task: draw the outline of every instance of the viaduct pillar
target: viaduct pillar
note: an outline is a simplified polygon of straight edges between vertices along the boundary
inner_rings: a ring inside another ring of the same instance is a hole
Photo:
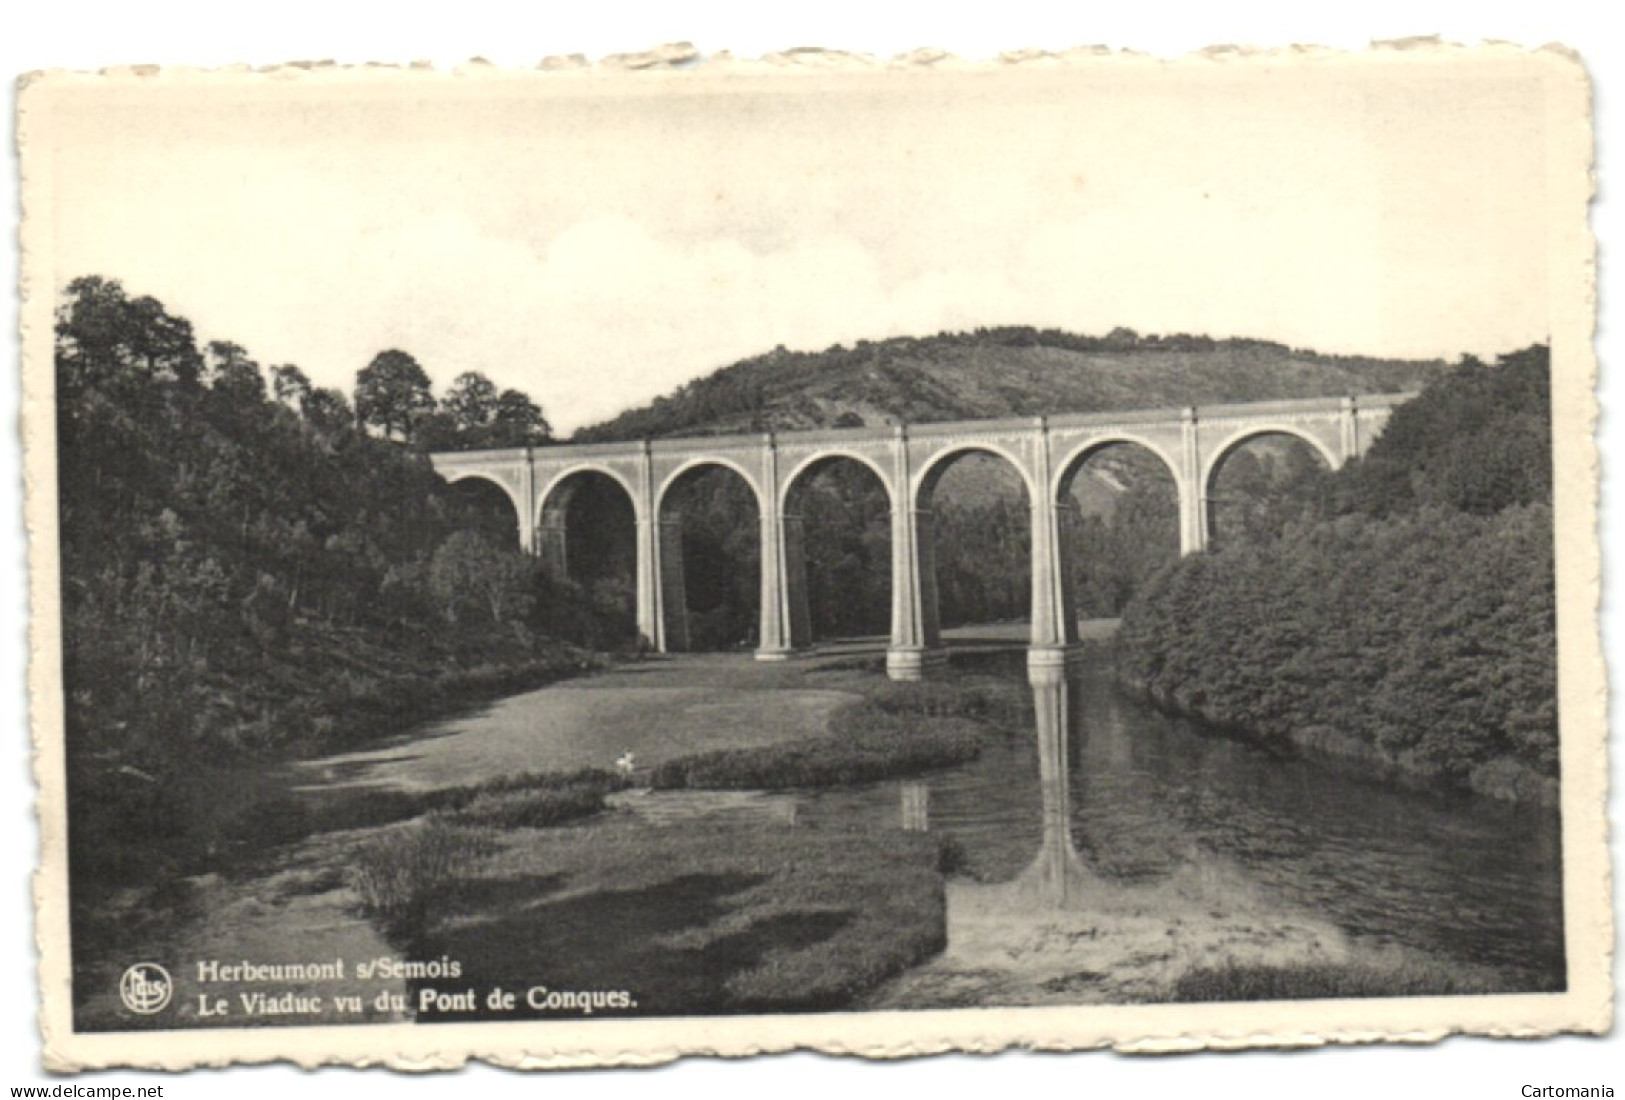
[[[887,657],[888,676],[895,681],[917,681],[946,665],[936,621],[936,596],[931,514],[918,511],[914,495],[907,426],[898,425],[892,443],[893,479],[892,510],[892,625]]]
[[[637,458],[636,487],[637,496],[634,509],[636,536],[636,564],[635,569],[637,629],[645,644],[657,652],[667,652],[662,610],[662,585],[660,531],[657,514],[650,442],[644,439]]]
[[[523,458],[518,472],[519,498],[524,504],[518,510],[518,520],[520,544],[523,551],[532,554],[538,553],[537,536],[537,509],[534,456],[533,449],[527,445],[523,452]]]
[[[760,544],[761,576],[759,641],[755,656],[758,661],[774,661],[788,659],[794,648],[794,614],[792,610],[793,587],[801,595],[802,617],[806,617],[804,584],[799,577],[793,585],[784,514],[778,491],[778,458],[775,438],[771,432],[763,437],[761,476],[763,496],[759,501],[761,532]],[[800,565],[800,550],[798,545],[796,565]]]
[[[1356,398],[1352,396],[1342,397],[1339,417],[1341,453],[1341,464],[1345,464],[1352,459],[1360,456],[1362,442],[1359,434],[1358,411]]]
[[[1183,409],[1181,417],[1181,446],[1178,488],[1180,515],[1181,555],[1188,555],[1206,550],[1209,540],[1207,489],[1202,480],[1199,440],[1199,424],[1196,407]]]
[[[1063,546],[1067,533],[1068,510],[1051,493],[1051,462],[1049,433],[1046,418],[1038,417],[1036,425],[1033,471],[1035,485],[1031,499],[1032,573],[1031,630],[1032,660],[1043,661],[1038,650],[1062,650],[1077,641],[1076,614]]]

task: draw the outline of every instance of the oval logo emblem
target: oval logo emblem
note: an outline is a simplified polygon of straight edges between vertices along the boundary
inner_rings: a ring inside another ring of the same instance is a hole
[[[170,1001],[173,990],[172,978],[163,967],[154,963],[141,963],[129,967],[121,977],[119,989],[121,999],[126,1007],[139,1014],[153,1014],[163,1009]]]

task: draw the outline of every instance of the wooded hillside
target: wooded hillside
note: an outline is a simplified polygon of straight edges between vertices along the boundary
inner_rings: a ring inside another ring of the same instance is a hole
[[[649,404],[575,433],[578,442],[882,424],[1165,407],[1207,403],[1415,390],[1446,367],[1443,362],[1329,356],[1265,341],[1194,336],[1141,336],[1121,328],[1102,338],[1030,327],[1004,327],[922,337],[900,337],[813,352],[776,350],[725,367]]]
[[[1311,747],[1510,798],[1554,799],[1557,764],[1555,585],[1553,562],[1549,354],[1538,346],[1486,365],[1469,359],[1399,410],[1366,457],[1323,479],[1307,516],[1169,567],[1157,575],[1126,611],[1119,639],[1121,668],[1128,679],[1177,709],[1278,745]]]
[[[584,655],[554,638],[599,642],[610,632],[569,586],[550,583],[516,547],[478,533],[488,517],[448,490],[420,453],[364,430],[341,392],[286,385],[295,368],[272,367],[278,399],[267,394],[266,371],[236,344],[198,345],[190,324],[149,297],[131,297],[115,282],[89,277],[71,283],[58,312],[56,330],[58,487],[66,730],[77,848],[113,834],[138,835],[182,827],[165,786],[192,770],[252,753],[329,745],[417,720],[456,701],[534,684],[578,666]]]

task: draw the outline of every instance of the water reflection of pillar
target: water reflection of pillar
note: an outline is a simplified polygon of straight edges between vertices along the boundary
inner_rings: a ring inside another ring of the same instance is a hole
[[[1043,835],[1039,857],[1023,877],[1041,902],[1063,906],[1082,897],[1089,877],[1072,844],[1069,778],[1069,743],[1077,739],[1080,720],[1073,717],[1069,703],[1078,657],[1078,650],[1052,647],[1029,651],[1029,679],[1033,693],[1040,768]]]
[[[680,515],[669,514],[660,518],[657,532],[663,630],[663,652],[686,652],[690,645],[682,548],[682,527]]]

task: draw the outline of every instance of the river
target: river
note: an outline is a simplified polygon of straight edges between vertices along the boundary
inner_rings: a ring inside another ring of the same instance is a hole
[[[1402,788],[1323,761],[1279,757],[1238,741],[1223,739],[1147,705],[1118,687],[1107,657],[1081,661],[1063,689],[1049,688],[1053,729],[1020,731],[971,763],[927,778],[931,825],[957,837],[978,877],[995,882],[1013,879],[1033,866],[1045,842],[1046,803],[1039,748],[1047,735],[1064,743],[1065,792],[1048,792],[1067,822],[1066,839],[1091,873],[1122,883],[1153,884],[1213,863],[1236,869],[1272,901],[1332,923],[1357,942],[1415,948],[1433,957],[1496,968],[1516,989],[1561,989],[1564,971],[1559,818],[1554,810],[1511,806],[1472,794]],[[884,818],[897,813],[897,783],[824,793],[806,800],[802,814]],[[1020,653],[985,659],[1011,677],[1023,675]],[[1040,702],[1038,725],[1046,724],[1046,707]]]
[[[1024,648],[995,633],[980,643],[957,638],[952,669],[1018,682],[1033,692],[1033,716],[1013,720],[967,764],[911,780],[784,794],[679,792],[617,796],[617,807],[659,825],[679,824],[693,814],[744,813],[754,821],[879,829],[898,828],[902,804],[958,843],[964,872],[948,884],[948,944],[945,953],[874,992],[871,1006],[909,1008],[978,1004],[1119,1003],[1162,998],[1188,968],[1236,961],[1280,965],[1385,953],[1485,974],[1496,991],[1556,991],[1565,981],[1559,823],[1555,810],[1505,805],[1479,796],[1399,787],[1317,760],[1280,758],[1160,712],[1118,689],[1105,645],[1090,647],[1063,669],[1029,672]],[[643,662],[506,698],[453,719],[421,725],[366,750],[285,765],[250,785],[264,797],[330,801],[368,787],[424,789],[462,785],[518,773],[608,766],[630,753],[640,774],[666,758],[704,750],[822,735],[834,710],[858,698],[884,674],[881,646],[858,645],[778,665],[722,653]],[[76,987],[76,1020],[87,1031],[131,1026],[117,1004],[118,975],[131,957],[205,958],[379,957],[394,950],[356,909],[345,875],[362,832],[319,834],[234,859],[158,892],[130,889],[99,926],[102,946],[86,955]],[[171,1027],[232,1023],[199,1019],[193,996],[182,1004]],[[400,1010],[370,1003],[359,1019],[400,1018]],[[357,1022],[344,1014],[316,1022]]]
[[[1437,958],[1494,967],[1520,989],[1559,989],[1564,973],[1559,821],[1555,810],[1507,805],[1472,794],[1407,788],[1318,760],[1279,757],[1242,742],[1220,738],[1143,703],[1117,687],[1104,645],[1076,662],[1065,683],[1034,687],[1038,728],[1010,729],[974,762],[925,777],[931,826],[956,837],[976,878],[991,883],[1012,880],[1067,842],[1090,873],[1117,883],[1151,885],[1194,870],[1223,865],[1284,910],[1313,914],[1358,941],[1417,949]],[[767,667],[730,655],[701,655],[630,668],[505,699],[477,713],[416,731],[393,746],[325,761],[315,768],[324,787],[334,780],[419,786],[476,781],[512,771],[604,766],[626,751],[643,767],[684,752],[819,734],[828,714],[863,684],[839,653],[808,661]],[[897,823],[902,783],[886,783],[794,795],[801,821]],[[1024,650],[999,645],[956,649],[954,667],[1028,681]],[[1056,772],[1044,782],[1040,745],[1050,745]]]

